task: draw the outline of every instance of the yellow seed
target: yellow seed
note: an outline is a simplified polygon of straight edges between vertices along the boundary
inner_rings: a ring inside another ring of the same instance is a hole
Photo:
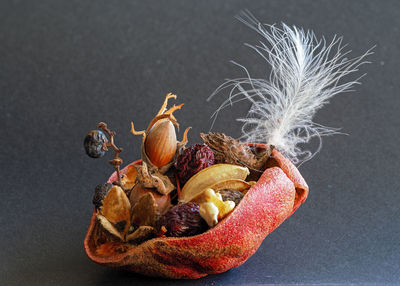
[[[211,202],[206,202],[201,204],[200,203],[200,207],[199,212],[201,216],[207,223],[210,227],[211,227],[215,226],[218,222],[218,217],[219,209]]]
[[[199,203],[200,207],[200,214],[206,221],[210,227],[214,226],[234,209],[235,203],[231,201],[223,201],[221,195],[216,193],[211,189],[206,189],[201,195],[196,198],[195,202]]]

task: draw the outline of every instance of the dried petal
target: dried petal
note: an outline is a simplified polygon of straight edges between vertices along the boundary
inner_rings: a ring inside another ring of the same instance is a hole
[[[135,184],[136,179],[137,175],[137,170],[134,165],[129,165],[131,166],[128,166],[127,172],[122,176],[121,181],[122,184],[125,189],[131,189]]]
[[[213,185],[222,181],[236,179],[244,180],[248,176],[249,172],[248,168],[236,165],[230,164],[217,164],[202,170],[193,176],[184,186],[182,190],[180,200],[183,202],[188,202],[194,199],[208,188]]]
[[[106,231],[108,231],[108,232],[121,240],[123,240],[123,238],[119,231],[114,227],[112,223],[108,221],[105,217],[99,214],[97,214],[97,218],[99,222]]]
[[[101,214],[110,222],[114,224],[125,222],[125,228],[122,233],[124,234],[128,231],[130,224],[130,212],[131,206],[129,200],[124,192],[121,187],[114,185],[103,200],[103,205],[100,210]]]
[[[132,209],[132,222],[139,226],[155,226],[157,209],[156,211],[157,206],[154,197],[152,193],[148,193],[144,195],[143,195],[139,200],[134,206]]]
[[[152,238],[156,236],[156,230],[154,227],[148,226],[140,226],[140,227],[136,229],[133,233],[129,234],[126,238],[127,241],[131,243],[138,244],[144,241]]]

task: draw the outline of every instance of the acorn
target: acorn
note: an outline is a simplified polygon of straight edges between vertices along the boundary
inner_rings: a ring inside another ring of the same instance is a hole
[[[175,128],[172,122],[168,119],[164,119],[153,126],[146,137],[144,144],[145,152],[147,156],[151,163],[157,167],[161,167],[171,162],[175,155],[177,148],[177,140],[176,135]]]

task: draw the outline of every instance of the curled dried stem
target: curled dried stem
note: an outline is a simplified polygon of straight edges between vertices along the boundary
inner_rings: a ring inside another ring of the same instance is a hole
[[[182,139],[179,143],[179,147],[185,146],[188,142],[188,140],[187,136],[188,132],[192,127],[187,127],[185,131],[184,132]]]
[[[168,102],[168,100],[172,98],[176,99],[177,97],[177,95],[170,93],[168,93],[165,98],[164,102],[157,114],[156,116],[160,115],[165,113]]]
[[[134,127],[134,123],[132,121],[131,123],[131,130],[130,132],[135,135],[142,135],[143,137],[143,142],[144,142],[146,135],[146,131],[144,130],[140,131],[136,131]]]
[[[97,126],[100,129],[107,133],[107,134],[110,138],[110,140],[103,145],[103,150],[108,150],[109,146],[110,147],[114,150],[115,154],[113,159],[108,162],[113,166],[113,167],[116,171],[117,175],[117,184],[125,191],[126,191],[122,184],[121,179],[120,170],[120,166],[123,162],[123,161],[119,156],[119,155],[123,150],[123,149],[116,146],[114,140],[114,138],[116,134],[116,132],[110,130],[105,122],[99,122]]]

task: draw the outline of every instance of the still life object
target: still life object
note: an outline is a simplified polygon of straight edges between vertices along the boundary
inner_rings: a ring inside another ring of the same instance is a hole
[[[90,259],[100,264],[123,269],[150,276],[185,279],[199,278],[214,273],[221,273],[244,263],[258,248],[267,235],[293,214],[306,199],[309,191],[308,186],[295,165],[310,159],[320,148],[313,152],[303,149],[310,139],[337,133],[337,129],[326,127],[312,121],[314,115],[334,94],[349,91],[359,80],[344,82],[343,77],[356,72],[370,51],[359,57],[348,59],[341,38],[335,38],[329,43],[324,39],[318,40],[314,33],[283,24],[279,27],[261,24],[248,12],[241,14],[238,19],[262,36],[263,41],[256,46],[249,46],[271,66],[271,73],[268,79],[251,78],[246,68],[238,64],[245,72],[245,77],[226,81],[211,95],[209,100],[228,91],[228,97],[217,109],[213,116],[215,121],[220,111],[239,101],[250,101],[251,107],[246,117],[237,119],[242,123],[242,135],[238,140],[220,132],[200,133],[202,143],[188,146],[189,126],[184,130],[181,141],[177,140],[176,129],[180,126],[174,114],[182,108],[183,104],[168,108],[169,101],[178,99],[176,95],[170,93],[166,95],[164,102],[145,130],[139,131],[131,122],[131,134],[142,136],[141,159],[131,163],[122,169],[121,149],[115,142],[116,133],[103,122],[98,123],[97,130],[90,131],[85,138],[84,145],[87,155],[93,158],[100,158],[109,150],[114,151],[114,158],[110,162],[115,171],[106,182],[95,187],[93,201],[94,209],[88,232],[84,242],[85,250]]]

